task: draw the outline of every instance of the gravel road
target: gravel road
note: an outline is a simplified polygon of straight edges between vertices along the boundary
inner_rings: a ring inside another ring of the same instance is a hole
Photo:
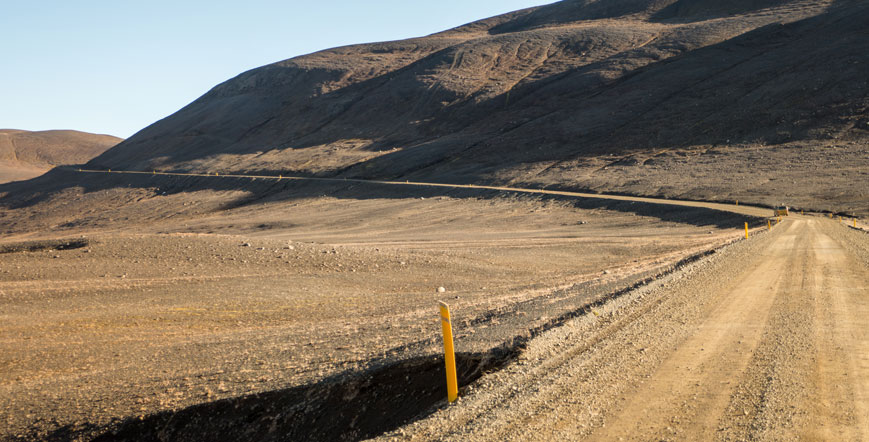
[[[768,232],[755,217],[769,215],[765,208],[527,189],[403,182],[296,180],[329,196],[297,201],[275,198],[159,221],[160,215],[194,203],[215,208],[237,193],[206,191],[136,200],[87,219],[46,218],[39,221],[95,233],[73,249],[36,241],[28,229],[7,245],[0,272],[4,318],[1,346],[0,395],[11,399],[0,408],[6,428],[0,440],[69,439],[170,440],[356,440],[387,432],[381,437],[417,440],[627,440],[866,439],[867,308],[865,283],[869,277],[869,235],[828,218],[791,216]],[[471,380],[456,405],[437,404],[442,378],[438,336],[423,324],[446,279],[451,302],[463,314],[455,333]],[[145,174],[140,178],[169,189],[176,180],[252,180],[259,177],[194,177]],[[68,199],[76,203],[133,194],[100,193]],[[353,186],[378,189],[379,199],[351,194]],[[752,222],[752,240],[731,242],[742,235],[743,218]],[[382,328],[368,318],[387,313],[394,317]],[[63,217],[66,199],[46,201]],[[26,212],[14,212],[23,225],[33,225]],[[510,351],[484,364],[504,344]]]
[[[471,385],[455,405],[441,407],[430,416],[382,436],[382,440],[792,440],[866,440],[869,436],[869,299],[865,281],[869,281],[869,236],[825,218],[792,216],[769,232],[721,249],[716,254],[609,303],[531,341],[519,360]]]
[[[140,191],[99,192],[52,201],[52,216],[39,222],[75,226],[62,229],[65,240],[38,231],[0,242],[0,393],[0,440],[89,440],[132,419],[148,428],[163,428],[156,420],[166,413],[195,440],[205,440],[203,429],[181,418],[187,411],[220,406],[221,402],[261,394],[263,404],[311,404],[315,395],[332,414],[329,427],[349,439],[380,434],[407,421],[389,413],[400,406],[410,419],[439,400],[440,324],[435,321],[437,300],[446,300],[454,309],[459,350],[476,358],[558,320],[564,314],[666,270],[679,261],[740,238],[745,217],[726,213],[642,203],[503,193],[490,190],[365,185],[363,199],[346,188],[360,183],[319,183],[315,190],[330,197],[280,198],[202,214],[197,211],[227,203],[221,196],[206,191],[137,199]],[[435,391],[417,406],[380,404],[385,416],[364,431],[354,426],[353,403],[341,425],[330,402],[329,385],[347,386],[346,377],[402,372],[392,365],[408,361],[431,367],[431,382],[426,371],[412,370],[414,387],[402,394],[416,397],[427,388]],[[305,433],[309,440],[335,440],[293,421],[283,421],[271,434]],[[213,419],[225,427],[256,428],[240,410],[234,424],[221,417]],[[178,178],[147,175],[143,178],[165,190]],[[35,224],[25,212],[14,212],[25,226]],[[320,411],[307,411],[299,419],[320,415]],[[251,417],[263,416],[251,405]],[[227,440],[223,431],[214,440]],[[57,219],[69,214],[79,219]]]

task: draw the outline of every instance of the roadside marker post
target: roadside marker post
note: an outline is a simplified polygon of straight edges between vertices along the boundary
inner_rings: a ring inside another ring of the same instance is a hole
[[[739,201],[737,199],[735,202],[736,207],[737,206],[739,205]]]
[[[853,227],[855,227],[856,229],[857,225],[857,221],[855,217],[853,220]]]
[[[449,306],[443,302],[439,302],[441,323],[442,325],[445,356],[445,363],[447,383],[448,402],[452,403],[457,399],[458,393],[457,378],[451,321]]]
[[[745,238],[748,239],[748,224],[749,223],[745,222]]]
[[[768,218],[768,230],[771,230],[771,222]]]

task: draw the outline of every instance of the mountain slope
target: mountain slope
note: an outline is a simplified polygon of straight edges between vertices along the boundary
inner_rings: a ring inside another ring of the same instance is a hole
[[[865,134],[853,130],[853,116],[865,115],[868,97],[865,76],[867,7],[850,2],[740,1],[726,8],[709,1],[602,0],[561,2],[484,21],[428,37],[404,41],[337,48],[252,70],[220,85],[174,115],[146,129],[93,162],[98,165],[123,168],[215,169],[334,173],[352,165],[363,165],[352,173],[400,176],[473,147],[474,155],[467,162],[484,161],[501,170],[505,154],[518,163],[559,160],[628,149],[702,145],[731,141],[772,143],[824,139],[831,133]],[[546,155],[528,151],[528,145],[551,150]],[[723,15],[736,9],[740,15]]]
[[[123,140],[117,137],[67,130],[39,131],[35,132],[18,130],[0,130],[0,183],[31,178],[42,174],[53,166],[85,163]]]
[[[869,82],[869,3],[854,0],[568,0],[486,19],[425,37],[331,49],[253,69],[223,83],[174,114],[146,128],[88,163],[93,168],[296,175],[506,184],[517,187],[546,187],[707,200],[737,200],[766,205],[785,203],[807,209],[869,214]],[[6,206],[19,207],[33,201],[17,189],[6,191]],[[102,188],[91,176],[85,188]],[[46,182],[45,195],[58,186]]]

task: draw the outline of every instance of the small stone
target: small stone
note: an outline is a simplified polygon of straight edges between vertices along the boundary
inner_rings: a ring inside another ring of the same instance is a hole
[[[442,293],[446,292],[446,291],[445,287],[441,287],[443,286],[439,287],[438,286],[437,291],[438,293]]]
[[[251,247],[251,244],[249,243],[243,243],[242,246],[245,247]]]

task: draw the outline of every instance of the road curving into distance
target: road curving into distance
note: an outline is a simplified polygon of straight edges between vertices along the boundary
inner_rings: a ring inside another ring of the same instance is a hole
[[[818,440],[857,441],[869,438],[869,236],[827,218],[796,216],[785,221],[769,233],[725,247],[716,254],[602,307],[594,314],[572,320],[532,341],[519,362],[485,378],[454,406],[443,408],[429,417],[383,437],[410,436],[424,440]]]
[[[518,440],[869,440],[869,235],[828,218],[796,215],[746,241],[735,242],[698,261],[563,324],[530,341],[519,359],[500,371],[489,374],[465,390],[455,405],[441,405],[431,415],[381,436],[383,440],[453,440],[460,441]],[[769,216],[770,210],[747,206],[503,187],[407,182],[345,180],[380,184],[480,189],[703,207],[755,216]],[[332,181],[339,179],[225,175],[229,177]]]
[[[132,171],[81,169],[69,169],[84,173],[100,173],[150,175],[218,178],[244,178],[282,180],[363,183],[402,186],[454,188],[490,190],[531,194],[538,194],[600,199],[641,202],[645,203],[707,208],[752,216],[768,217],[772,214],[770,209],[744,205],[667,199],[631,196],[600,194],[566,191],[466,184],[431,183],[427,182],[374,180],[286,176],[228,174],[212,173],[192,173],[147,171]]]

